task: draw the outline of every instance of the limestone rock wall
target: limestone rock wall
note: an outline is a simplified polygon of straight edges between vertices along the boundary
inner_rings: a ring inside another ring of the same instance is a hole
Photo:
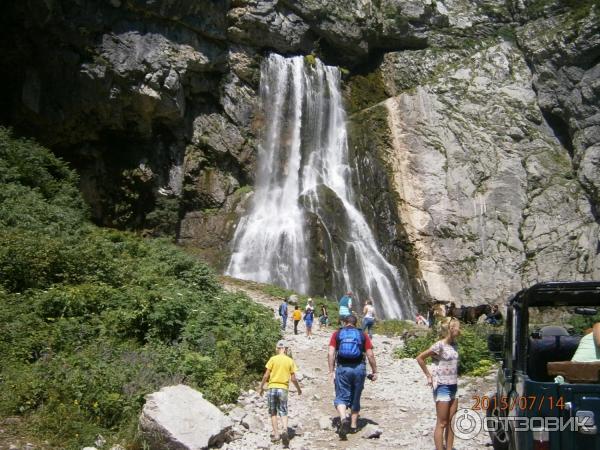
[[[596,254],[599,232],[589,199],[577,178],[568,150],[563,147],[541,112],[531,82],[532,74],[516,43],[499,38],[488,41],[457,53],[451,50],[438,59],[439,65],[430,71],[430,78],[409,91],[396,83],[397,67],[406,69],[409,58],[417,77],[428,70],[427,65],[431,57],[427,49],[408,56],[406,52],[386,54],[382,67],[384,81],[396,95],[372,108],[373,114],[387,112],[387,128],[378,132],[391,134],[389,145],[378,148],[381,159],[388,165],[394,189],[398,195],[398,215],[410,242],[429,295],[435,298],[470,303],[501,301],[523,286],[540,280],[587,279],[599,276],[600,260]]]

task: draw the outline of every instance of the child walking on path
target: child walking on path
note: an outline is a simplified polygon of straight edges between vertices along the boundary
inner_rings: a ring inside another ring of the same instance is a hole
[[[293,313],[294,333],[296,336],[298,333],[298,324],[302,318],[302,313],[299,307],[299,306],[296,305],[294,310]]]
[[[295,375],[298,369],[293,359],[286,355],[287,344],[282,340],[277,342],[276,348],[277,354],[269,359],[266,365],[266,370],[263,376],[259,390],[259,394],[262,396],[264,392],[264,384],[268,382],[267,403],[272,425],[273,433],[271,437],[272,442],[277,442],[280,438],[285,449],[289,445],[288,422],[288,410],[287,406],[289,381],[293,382],[297,390],[298,395],[301,395],[302,391]],[[283,432],[279,434],[279,429],[277,416],[281,417]]]

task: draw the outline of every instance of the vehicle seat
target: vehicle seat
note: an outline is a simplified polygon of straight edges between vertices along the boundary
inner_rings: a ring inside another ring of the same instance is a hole
[[[578,346],[581,337],[559,334],[553,335],[549,335],[547,330],[542,334],[543,328],[540,332],[541,338],[530,337],[528,344],[527,373],[531,379],[535,381],[546,382],[553,381],[553,377],[548,374],[547,367],[547,362],[567,361],[571,360]],[[559,327],[555,328],[561,328],[566,332],[565,328]],[[556,331],[561,332],[561,330]]]
[[[559,326],[551,325],[549,326],[545,326],[540,329],[540,334],[542,337],[551,336],[569,336],[569,334],[565,327]]]

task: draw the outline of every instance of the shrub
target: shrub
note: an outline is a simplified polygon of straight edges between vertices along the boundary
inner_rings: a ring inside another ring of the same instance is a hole
[[[23,414],[40,440],[47,440],[56,448],[80,448],[93,442],[97,434],[133,445],[136,439],[136,422],[146,394],[169,384],[184,382],[201,390],[206,398],[218,404],[233,401],[244,386],[258,377],[279,336],[278,326],[269,310],[252,302],[245,295],[224,293],[211,269],[165,240],[145,240],[131,233],[97,228],[87,221],[87,213],[76,187],[77,177],[67,166],[48,151],[29,141],[13,139],[7,130],[0,128],[0,361],[0,379],[6,388],[0,391],[0,415]]]
[[[423,328],[416,327],[415,323],[411,321],[401,320],[395,320],[393,319],[389,320],[377,320],[373,329],[375,333],[384,335],[389,336],[396,336],[401,335],[406,332],[412,330],[417,329],[422,330]]]
[[[493,357],[489,352],[487,346],[487,337],[490,327],[486,325],[471,325],[461,324],[461,334],[458,339],[459,363],[459,374],[478,376],[488,373],[493,366]],[[404,346],[396,349],[395,353],[396,357],[403,358],[414,358],[419,354],[430,347],[433,343],[440,339],[436,332],[431,331],[425,335],[410,338],[406,341]]]

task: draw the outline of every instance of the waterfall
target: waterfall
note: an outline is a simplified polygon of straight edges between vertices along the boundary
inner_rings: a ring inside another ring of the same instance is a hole
[[[258,149],[258,163],[254,195],[248,213],[239,221],[232,243],[232,255],[225,274],[239,278],[271,283],[304,293],[316,291],[309,280],[318,275],[329,274],[324,291],[338,297],[349,289],[358,295],[360,302],[372,297],[379,317],[395,318],[412,317],[415,310],[408,286],[407,276],[385,260],[365,219],[356,205],[352,184],[352,171],[348,158],[346,119],[340,91],[340,73],[337,68],[324,65],[318,60],[310,64],[301,57],[286,58],[272,53],[264,62],[261,69],[260,93],[264,126]],[[314,254],[315,241],[319,241],[321,258]],[[319,240],[313,230],[318,230]]]

